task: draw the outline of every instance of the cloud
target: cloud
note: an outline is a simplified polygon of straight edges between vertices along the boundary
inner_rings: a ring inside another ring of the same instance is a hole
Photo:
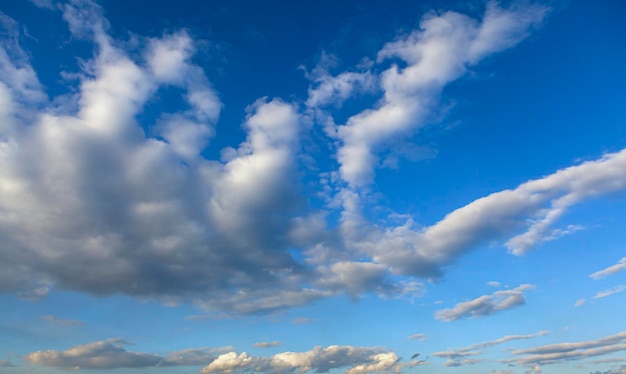
[[[123,348],[130,343],[122,339],[108,339],[110,340],[99,341],[73,347],[64,351],[37,351],[24,356],[22,360],[31,365],[39,365],[69,369],[101,369],[124,368],[140,368],[156,366],[161,360],[161,356],[155,355],[128,351]]]
[[[484,58],[519,43],[545,16],[547,9],[540,6],[502,8],[490,4],[481,21],[451,11],[424,16],[419,29],[382,46],[376,63],[332,75],[327,62],[308,75],[312,82],[306,102],[300,105],[275,98],[260,98],[247,107],[242,127],[246,139],[222,150],[219,160],[206,157],[224,103],[200,66],[194,63],[197,44],[185,30],[149,37],[132,35],[133,44],[112,38],[102,8],[90,0],[75,0],[58,7],[73,37],[94,44],[93,59],[85,59],[67,72],[78,79],[66,81],[71,96],[49,97],[20,42],[20,26],[4,14],[0,18],[0,196],[0,292],[12,292],[32,301],[45,297],[51,290],[64,289],[100,296],[119,294],[168,302],[191,302],[207,311],[209,318],[271,312],[342,294],[355,299],[366,293],[384,298],[413,297],[424,292],[420,278],[440,277],[444,267],[481,243],[509,238],[527,227],[530,234],[513,237],[507,245],[514,254],[522,254],[535,244],[575,230],[575,226],[553,230],[551,226],[572,204],[626,188],[626,150],[484,197],[452,212],[434,226],[420,227],[409,218],[404,225],[379,226],[362,217],[360,187],[372,180],[380,152],[389,152],[390,144],[400,142],[396,156],[415,157],[419,147],[408,144],[406,138],[428,121],[442,89]],[[330,147],[337,150],[338,170],[327,172],[327,183],[314,192],[327,204],[320,207],[305,198],[310,177],[301,162],[309,156],[302,143],[312,118],[326,127]],[[349,118],[345,124],[335,125],[328,111],[361,94],[382,95],[374,106]],[[481,310],[469,308],[466,314],[477,316],[523,303],[523,295],[511,289],[485,296]],[[180,107],[172,112],[151,109],[164,90],[171,90]]]
[[[626,290],[626,286],[622,285],[597,293],[593,298],[596,299],[607,297],[612,295],[618,293],[622,292]]]
[[[53,315],[43,315],[42,314],[41,319],[45,320],[53,324],[63,325],[68,326],[80,326],[84,325],[84,322],[78,320],[64,319],[59,318]]]
[[[586,200],[626,190],[626,149],[619,152],[605,155],[600,159],[565,168],[545,177],[523,183],[513,189],[503,190],[478,199],[446,215],[443,219],[431,226],[417,228],[412,219],[408,219],[404,225],[393,227],[378,227],[367,223],[360,213],[361,203],[357,194],[353,192],[344,192],[344,234],[352,247],[362,253],[370,254],[376,262],[392,267],[395,274],[435,278],[441,276],[443,268],[477,246],[486,243],[509,238],[505,245],[513,255],[523,255],[545,238],[554,238],[554,233],[550,226],[572,206]],[[526,233],[518,234],[523,229]]]
[[[545,7],[533,6],[505,9],[490,3],[482,20],[478,21],[454,12],[447,12],[440,14],[430,13],[421,20],[419,29],[388,43],[379,51],[377,59],[378,64],[393,60],[392,66],[380,74],[380,86],[384,94],[373,109],[367,109],[349,118],[346,124],[336,128],[337,137],[342,143],[337,153],[341,176],[351,187],[358,187],[372,182],[374,178],[374,169],[378,161],[377,152],[388,148],[395,140],[405,138],[427,123],[443,87],[462,76],[468,68],[491,54],[510,48],[520,42],[528,33],[529,29],[541,22],[547,11]],[[347,80],[340,75],[332,81],[341,82]],[[400,68],[395,60],[401,60],[407,67]]]
[[[425,334],[419,333],[418,334],[414,334],[407,337],[407,339],[414,340],[426,341],[427,340],[427,336]]]
[[[575,302],[574,306],[577,307],[579,307],[585,304],[587,300],[583,298],[584,299],[579,299]]]
[[[619,260],[617,264],[610,266],[604,269],[589,275],[589,277],[596,280],[604,278],[610,275],[616,274],[617,273],[626,269],[626,257],[625,257],[620,260]]]
[[[83,345],[75,346],[64,351],[49,350],[45,351],[36,351],[22,357],[23,361],[31,365],[38,365],[75,370],[82,369],[144,368],[151,367],[190,366],[200,366],[215,359],[216,355],[234,349],[230,347],[225,347],[213,349],[205,348],[189,349],[173,352],[165,356],[129,351],[123,347],[132,344],[124,339],[117,338],[100,341],[96,341]]]
[[[275,341],[271,342],[257,342],[253,344],[254,347],[263,348],[267,348],[274,347],[282,345],[283,344],[279,341]]]
[[[470,365],[482,362],[484,360],[468,358],[470,359],[456,360],[447,360],[444,364],[445,366],[450,367],[457,367],[466,365]]]
[[[518,355],[522,357],[505,360],[501,362],[528,366],[556,364],[566,361],[576,360],[605,355],[612,353],[626,350],[626,332],[620,332],[620,333],[595,340],[572,343],[560,343],[512,351],[512,355]]]
[[[248,369],[253,371],[271,374],[303,372],[313,371],[320,373],[325,373],[333,369],[345,368],[346,374],[360,374],[378,372],[398,372],[402,367],[416,366],[416,362],[399,363],[400,358],[394,353],[386,351],[380,348],[375,348],[344,346],[330,346],[325,348],[319,346],[307,352],[285,352],[270,356],[251,356],[244,352],[239,354],[235,352],[231,352],[221,355],[201,370],[202,373],[230,373]]]
[[[478,318],[486,316],[505,310],[520,306],[525,304],[525,298],[523,292],[535,287],[533,285],[525,284],[509,290],[497,291],[490,295],[484,295],[473,300],[457,304],[454,308],[441,310],[435,313],[435,318],[447,322],[469,317]]]
[[[466,347],[450,350],[432,353],[432,356],[450,359],[446,362],[446,366],[457,366],[479,362],[481,360],[474,360],[474,362],[468,361],[470,359],[465,359],[466,357],[479,355],[483,353],[480,349],[490,348],[494,346],[506,343],[511,341],[529,339],[541,336],[547,335],[548,331],[540,331],[536,333],[524,335],[509,335],[498,339],[474,344]]]

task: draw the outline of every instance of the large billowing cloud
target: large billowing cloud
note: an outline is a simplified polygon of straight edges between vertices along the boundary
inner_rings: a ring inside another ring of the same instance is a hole
[[[362,209],[366,202],[361,187],[373,181],[379,153],[387,150],[391,141],[404,139],[426,124],[445,85],[463,76],[468,69],[490,55],[516,45],[545,17],[546,8],[531,5],[502,8],[492,2],[480,20],[452,12],[424,16],[419,29],[382,46],[376,61],[332,77],[322,65],[308,76],[314,83],[301,103],[262,97],[248,107],[242,126],[246,135],[241,143],[221,150],[220,160],[205,158],[223,103],[201,67],[192,61],[197,45],[185,30],[149,38],[134,35],[132,44],[111,38],[102,9],[90,0],[73,0],[59,7],[73,37],[86,39],[95,46],[93,58],[82,60],[75,71],[63,72],[70,94],[50,97],[20,46],[19,24],[7,16],[0,15],[3,42],[0,46],[0,292],[15,292],[27,299],[43,298],[50,289],[59,288],[99,295],[119,294],[177,302],[192,302],[209,311],[244,315],[304,305],[321,298],[345,293],[354,299],[369,292],[382,297],[411,297],[424,291],[420,278],[438,277],[449,264],[482,243],[502,239],[511,252],[521,255],[538,243],[575,231],[579,227],[551,228],[570,206],[591,198],[626,189],[626,151],[611,154],[479,199],[454,211],[432,226],[420,228],[410,219],[401,226],[382,226],[369,221]],[[337,170],[327,172],[318,186],[301,160],[314,157],[300,144],[313,119],[323,125],[336,152]],[[485,315],[524,303],[521,290],[502,291],[440,315],[443,320]],[[382,94],[375,106],[355,114],[342,125],[335,125],[332,110],[359,93]],[[141,112],[165,89],[179,94],[180,107],[175,112],[163,112],[140,122]],[[355,373],[382,369],[390,355],[355,366]],[[312,204],[304,195],[311,187],[326,205]],[[399,153],[416,153],[407,145]],[[340,216],[337,225],[327,216]]]

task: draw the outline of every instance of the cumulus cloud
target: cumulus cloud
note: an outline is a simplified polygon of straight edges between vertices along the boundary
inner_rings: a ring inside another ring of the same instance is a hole
[[[420,227],[410,219],[401,226],[381,226],[367,221],[361,211],[360,187],[372,181],[379,153],[425,124],[444,86],[490,55],[518,44],[548,11],[543,7],[534,5],[503,8],[491,3],[480,21],[454,12],[427,15],[419,29],[382,46],[375,63],[333,75],[324,63],[308,76],[312,82],[304,107],[276,98],[261,98],[248,106],[242,126],[246,137],[240,144],[224,148],[218,161],[206,157],[223,103],[202,68],[193,62],[197,44],[184,29],[155,37],[133,36],[133,44],[115,39],[108,32],[109,24],[99,6],[91,0],[75,0],[58,6],[74,38],[82,38],[94,45],[94,56],[76,65],[66,101],[49,98],[20,43],[20,28],[16,21],[2,14],[0,54],[0,292],[13,292],[28,300],[43,298],[55,287],[102,296],[118,294],[176,302],[193,302],[214,316],[260,313],[303,305],[343,293],[355,299],[368,292],[384,298],[420,296],[424,285],[414,278],[432,278],[470,249],[488,241],[510,239],[507,245],[514,254],[522,254],[536,244],[576,230],[575,226],[557,229],[551,227],[572,204],[626,188],[626,150],[487,196],[454,211],[433,226]],[[332,117],[324,124],[337,151],[338,169],[328,173],[328,182],[317,192],[329,198],[319,210],[303,197],[307,177],[301,163],[304,151],[301,141],[313,110],[316,121],[351,97],[363,93],[383,95],[374,107],[351,116],[344,125],[334,125]],[[504,289],[468,305],[457,305],[458,318],[485,315],[524,303],[522,291]],[[171,89],[182,105],[173,112],[156,112],[151,120],[139,116],[163,91]],[[398,147],[404,157],[412,157],[415,146]],[[456,319],[454,311],[441,311],[444,320]],[[327,217],[338,212],[338,224]]]
[[[520,306],[525,304],[525,298],[523,292],[535,287],[529,284],[523,284],[513,289],[497,291],[490,295],[484,295],[473,300],[459,303],[453,308],[441,310],[435,313],[435,318],[447,322],[449,322],[464,318],[478,318],[486,316],[505,310]]]
[[[626,269],[626,257],[625,257],[620,260],[619,260],[617,264],[613,265],[589,275],[590,278],[595,279],[595,280],[604,278],[610,275],[612,275],[622,271]]]
[[[612,353],[626,350],[626,332],[619,332],[621,333],[594,340],[571,343],[559,343],[530,348],[511,351],[512,355],[518,355],[523,357],[503,360],[504,363],[512,363],[531,367],[539,365],[557,364],[566,361],[579,360],[587,358],[611,354]]]
[[[320,346],[305,352],[285,352],[270,356],[251,356],[244,352],[242,353],[231,352],[221,355],[201,370],[202,373],[231,373],[244,370],[273,374],[303,372],[313,371],[319,373],[325,373],[333,369],[345,368],[345,374],[361,374],[379,372],[399,372],[402,368],[417,366],[418,362],[411,361],[404,363],[399,362],[400,358],[394,353],[378,348],[343,346],[331,346],[324,348]]]

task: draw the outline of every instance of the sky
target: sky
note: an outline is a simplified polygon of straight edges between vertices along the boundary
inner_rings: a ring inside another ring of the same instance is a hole
[[[15,373],[293,373],[554,373],[626,374],[626,231],[626,3],[618,0],[488,1],[251,1],[0,0],[0,372]]]

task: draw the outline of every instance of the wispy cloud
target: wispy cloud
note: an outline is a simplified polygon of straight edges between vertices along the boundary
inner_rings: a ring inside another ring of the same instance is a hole
[[[611,275],[615,274],[624,270],[626,270],[626,257],[625,257],[620,260],[619,260],[617,264],[613,265],[589,275],[590,278],[595,279],[595,280],[604,278],[610,275]]]
[[[254,347],[261,348],[267,348],[274,347],[282,345],[283,344],[279,341],[274,341],[270,342],[257,342],[253,344]]]
[[[593,298],[596,299],[607,297],[612,295],[618,293],[622,292],[626,290],[626,286],[622,285],[620,285],[615,287],[608,290],[602,291],[597,293]]]
[[[595,340],[571,343],[559,343],[512,351],[513,355],[523,356],[524,357],[503,360],[504,363],[512,363],[520,365],[528,366],[556,364],[566,361],[576,360],[605,355],[612,353],[626,350],[626,332],[623,332]]]
[[[533,334],[521,335],[509,335],[498,339],[474,344],[466,347],[432,353],[432,356],[449,359],[445,364],[447,366],[458,366],[476,363],[482,360],[467,358],[469,356],[476,356],[482,354],[484,349],[490,348],[494,346],[517,340],[522,340],[534,338],[540,336],[547,335],[548,331],[541,331]]]
[[[414,340],[426,341],[427,340],[427,336],[425,334],[421,333],[416,333],[418,334],[414,334],[407,337],[407,339]]]
[[[81,326],[85,323],[79,320],[63,319],[59,318],[53,315],[42,315],[40,318],[53,324],[63,325],[68,326]]]
[[[489,315],[525,304],[525,298],[523,292],[534,288],[534,286],[529,284],[524,284],[513,289],[497,291],[490,295],[484,295],[470,301],[458,303],[455,307],[438,311],[435,314],[435,318],[447,322],[449,322],[464,318],[477,318],[484,317]]]

